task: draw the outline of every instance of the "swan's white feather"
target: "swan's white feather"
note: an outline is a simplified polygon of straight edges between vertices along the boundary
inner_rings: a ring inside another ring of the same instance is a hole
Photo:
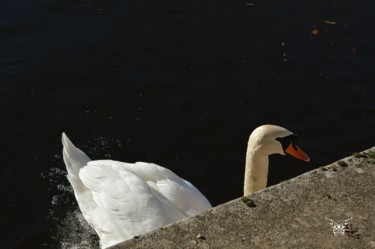
[[[189,216],[195,215],[211,207],[208,201],[192,184],[176,175],[172,171],[152,163],[138,162],[133,164],[109,160],[90,161],[88,157],[71,143],[64,133],[62,139],[64,147],[63,151],[64,161],[68,170],[68,178],[73,187],[77,201],[85,218],[98,234],[101,240],[102,247],[107,247],[122,241],[158,228]]]

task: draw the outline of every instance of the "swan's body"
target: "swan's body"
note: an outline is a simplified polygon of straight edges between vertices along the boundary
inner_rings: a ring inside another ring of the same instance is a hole
[[[74,190],[75,195],[83,216],[99,235],[101,242],[101,246],[105,248],[131,238],[187,217],[195,215],[212,207],[207,199],[190,183],[179,177],[170,170],[151,163],[138,162],[133,164],[109,160],[102,160],[92,161],[80,150],[73,145],[65,134],[62,135],[64,161],[67,167],[69,180]]]
[[[106,248],[117,243],[177,221],[183,218],[198,214],[212,207],[207,199],[189,182],[179,177],[171,171],[155,164],[139,162],[133,164],[109,160],[103,160],[91,161],[89,157],[71,143],[67,136],[63,133],[62,137],[64,161],[68,171],[68,178],[73,188],[78,203],[83,215],[88,222],[96,231],[100,238],[102,247]],[[307,161],[308,157],[296,145],[296,136],[282,127],[270,125],[265,125],[258,128],[251,134],[248,145],[245,174],[244,195],[254,192],[266,187],[268,171],[268,155],[277,153],[285,155],[285,152],[303,160]]]

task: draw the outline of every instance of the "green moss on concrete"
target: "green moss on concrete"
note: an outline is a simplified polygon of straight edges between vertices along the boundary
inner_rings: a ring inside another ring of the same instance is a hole
[[[247,196],[245,196],[241,198],[242,202],[244,202],[247,206],[252,208],[255,207],[256,207],[256,205],[254,201],[249,197]]]

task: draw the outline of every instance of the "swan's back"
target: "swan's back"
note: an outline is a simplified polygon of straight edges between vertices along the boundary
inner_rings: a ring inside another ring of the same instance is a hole
[[[179,177],[171,171],[155,164],[140,162],[133,164],[107,160],[90,161],[88,157],[71,143],[63,133],[64,160],[68,170],[68,178],[72,185],[80,208],[85,218],[98,234],[101,240],[102,247],[107,247],[140,234],[148,232],[186,217],[195,215],[211,207],[207,199],[190,183]]]

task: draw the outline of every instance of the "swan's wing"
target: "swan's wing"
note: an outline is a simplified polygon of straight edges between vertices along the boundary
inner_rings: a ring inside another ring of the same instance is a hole
[[[119,234],[113,237],[120,237],[124,240],[132,237],[155,229],[162,226],[176,221],[185,217],[184,214],[177,209],[169,202],[153,193],[145,181],[131,170],[130,164],[123,163],[107,160],[89,162],[87,166],[82,168],[79,175],[82,181],[92,192],[93,197],[98,207],[96,211],[89,220],[93,225],[101,238],[103,245],[108,244],[112,244],[105,239],[111,237],[111,234]]]
[[[212,207],[211,205],[204,195],[193,185],[189,182],[181,178],[168,169],[151,163],[138,162],[131,165],[133,172],[147,182],[155,194],[160,194],[174,205],[182,212],[189,216],[195,215],[204,211]]]

